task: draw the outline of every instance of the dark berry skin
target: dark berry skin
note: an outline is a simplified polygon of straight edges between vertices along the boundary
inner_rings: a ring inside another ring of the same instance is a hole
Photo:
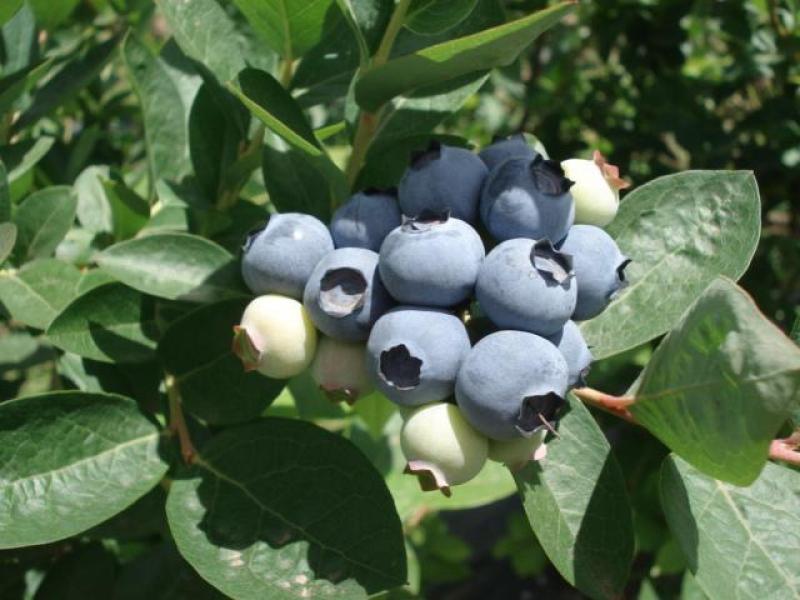
[[[533,160],[538,154],[528,143],[523,134],[517,134],[504,138],[496,139],[493,143],[482,150],[478,155],[490,171],[509,158],[519,158]]]

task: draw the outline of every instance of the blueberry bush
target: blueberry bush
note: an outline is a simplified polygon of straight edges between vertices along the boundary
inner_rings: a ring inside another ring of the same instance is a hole
[[[554,2],[532,0],[3,0],[0,10],[0,598],[512,598],[536,591],[545,597],[638,598],[796,598],[800,593],[800,223],[792,204],[798,184],[798,8],[794,2]]]

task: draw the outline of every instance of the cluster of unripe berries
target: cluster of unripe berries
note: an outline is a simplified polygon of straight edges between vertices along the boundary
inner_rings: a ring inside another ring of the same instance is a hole
[[[624,267],[629,261],[602,227],[615,217],[623,181],[598,152],[592,160],[549,161],[520,135],[497,141],[476,155],[466,149],[435,144],[414,156],[397,190],[364,190],[336,210],[329,228],[313,216],[295,213],[273,215],[264,228],[251,234],[243,247],[242,272],[247,285],[258,297],[249,304],[235,333],[234,349],[247,367],[274,378],[290,378],[310,366],[314,379],[333,399],[351,402],[375,388],[401,407],[404,420],[400,443],[408,462],[407,471],[418,475],[424,489],[448,490],[477,476],[488,457],[514,467],[544,455],[543,443],[571,386],[580,385],[593,358],[575,322],[592,318],[602,312],[624,283]]]

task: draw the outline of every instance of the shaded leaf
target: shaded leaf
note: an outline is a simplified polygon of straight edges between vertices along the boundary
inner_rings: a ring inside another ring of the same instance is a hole
[[[749,265],[758,242],[761,228],[761,213],[758,187],[751,171],[688,171],[655,179],[625,196],[617,215],[608,228],[624,253],[634,261],[626,268],[626,279],[631,282],[602,314],[582,324],[581,329],[597,360],[639,345],[668,331],[718,274],[738,280]]]
[[[730,280],[720,278],[711,284],[686,315],[682,323],[667,336],[655,352],[645,371],[630,410],[639,422],[677,454],[708,475],[740,485],[748,485],[755,480],[767,459],[769,445],[796,404],[800,388],[800,350],[785,335],[763,316],[750,298]]]
[[[87,598],[107,598],[113,590],[116,567],[116,560],[114,554],[99,543],[92,543],[82,546],[60,558],[46,573],[34,596],[34,600],[83,600]]]
[[[24,0],[8,0],[0,5],[0,25],[5,24],[16,12],[23,4]]]
[[[584,405],[570,394],[568,412],[561,418],[558,428],[559,437],[549,442],[547,458],[531,464],[514,474],[528,519],[543,549],[564,578],[584,593],[594,598],[618,598],[625,587],[634,552],[634,541],[631,509],[621,470],[602,431]]]
[[[412,0],[406,17],[405,26],[416,33],[424,35],[437,34],[452,28],[468,17],[475,7],[477,0]]]
[[[0,403],[0,548],[11,548],[47,543],[75,535],[105,520],[124,509],[152,488],[168,469],[158,454],[160,435],[156,426],[140,413],[134,401],[120,396],[74,392],[55,392]]]
[[[383,65],[365,72],[357,82],[355,92],[358,105],[369,111],[375,111],[391,98],[421,87],[439,83],[471,73],[509,64],[539,35],[556,24],[565,15],[575,8],[572,2],[557,5],[484,31],[424,48],[408,55],[393,59]]]
[[[346,440],[306,422],[288,419],[268,418],[252,424],[226,429],[206,444],[198,460],[185,478],[173,481],[167,503],[168,520],[180,552],[199,573],[225,593],[236,598],[295,598],[302,595],[354,598],[402,584],[407,573],[401,525],[384,482],[360,452]]]
[[[155,233],[150,235],[115,244],[96,256],[97,264],[121,282],[144,293],[168,299],[204,302],[238,296],[245,294],[239,271],[239,264],[230,253],[211,241],[194,235],[175,233]]]
[[[64,186],[54,186],[33,192],[18,208],[12,217],[17,229],[17,242],[15,248],[15,256],[18,262],[25,262],[38,257],[45,257],[51,255],[59,243],[64,237],[74,222],[77,204],[77,200],[70,187]]]
[[[105,180],[101,182],[112,212],[112,232],[116,240],[123,240],[135,236],[148,222],[150,215],[150,210],[147,202],[122,182],[111,180]]]
[[[75,266],[55,259],[42,259],[28,263],[15,273],[0,273],[0,300],[6,308],[13,319],[35,328],[46,329],[52,320],[75,296],[80,274]]]
[[[28,90],[47,73],[51,65],[51,61],[41,61],[0,79],[0,114],[5,113],[11,110],[15,101]]]
[[[0,224],[0,264],[2,264],[10,255],[15,245],[17,237],[17,229],[14,223],[4,222]]]
[[[58,347],[81,356],[99,361],[127,363],[132,362],[144,362],[153,358],[156,345],[157,329],[155,323],[153,300],[120,283],[108,283],[95,288],[76,298],[53,320],[46,332],[51,342]]]
[[[8,183],[12,185],[28,173],[45,156],[52,146],[54,142],[54,138],[47,136],[43,136],[35,139],[24,140],[11,145],[0,146],[0,159],[5,165],[7,173]]]
[[[767,464],[760,476],[750,487],[737,487],[708,477],[673,454],[665,460],[661,472],[661,491],[662,505],[671,530],[677,539],[698,585],[711,598],[797,598],[800,593],[800,473],[774,464]]]

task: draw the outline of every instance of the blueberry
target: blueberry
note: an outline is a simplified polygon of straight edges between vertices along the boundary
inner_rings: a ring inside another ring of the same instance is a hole
[[[501,163],[510,158],[520,158],[529,160],[533,160],[538,154],[529,144],[525,138],[524,134],[516,134],[503,138],[495,138],[492,144],[483,149],[478,155],[490,171]]]
[[[570,190],[575,202],[575,223],[595,225],[602,227],[611,222],[616,214],[619,206],[619,190],[627,188],[631,185],[619,176],[619,170],[616,166],[609,164],[599,151],[595,151],[592,160],[576,159],[570,159],[563,161],[561,165],[567,177],[576,183]]]
[[[465,483],[477,476],[486,462],[488,449],[488,440],[473,428],[462,416],[457,406],[446,403],[434,403],[416,409],[405,421],[400,434],[401,449],[407,461],[406,473],[417,475],[421,487],[424,491],[439,490],[446,496],[451,496],[450,487]]]
[[[593,358],[579,328],[574,321],[569,320],[559,332],[547,337],[559,350],[566,360],[569,370],[569,379],[568,383],[570,387],[581,387],[585,385],[585,378],[589,371]]]
[[[449,307],[465,301],[472,293],[485,252],[481,239],[472,227],[464,221],[442,215],[424,213],[419,218],[407,220],[388,235],[381,248],[379,266],[381,277],[390,294],[400,303],[439,307]]]
[[[365,341],[375,321],[394,304],[378,276],[378,253],[362,248],[340,248],[329,253],[319,261],[310,276],[304,292],[304,304],[318,329],[328,336],[346,341]]]
[[[302,298],[305,285],[317,262],[334,248],[332,239],[326,226],[313,216],[299,213],[285,213],[271,216],[265,227],[250,234],[243,247],[242,274],[247,285],[254,294],[259,295],[272,293],[287,296],[298,300]]]
[[[488,458],[494,461],[502,463],[514,470],[524,467],[528,462],[540,460],[546,456],[546,447],[544,440],[548,432],[547,428],[543,427],[529,437],[519,437],[509,440],[490,440]]]
[[[579,321],[589,319],[601,313],[626,283],[624,269],[631,261],[621,253],[615,241],[601,228],[589,225],[577,225],[571,228],[566,238],[559,246],[560,251],[571,256],[578,290],[577,303],[572,318]]]
[[[476,287],[476,296],[482,310],[499,328],[523,330],[543,335],[553,334],[561,329],[574,311],[578,292],[569,257],[555,250],[548,240],[513,239],[501,243],[488,254],[481,268]]]
[[[252,300],[245,309],[240,324],[234,328],[233,351],[242,361],[246,371],[256,370],[269,377],[283,379],[295,376],[308,367],[314,357],[317,343],[317,334],[309,315],[301,303],[294,299],[276,295],[263,295]]]
[[[548,239],[554,243],[563,239],[574,220],[574,203],[569,190],[572,182],[566,178],[560,165],[538,155],[532,159],[522,158],[509,158],[493,169],[486,181],[480,203],[481,218],[488,231],[499,241],[522,237],[536,239]]]
[[[452,314],[441,310],[418,307],[398,307],[388,312],[375,323],[367,344],[367,369],[377,388],[391,400],[400,405],[413,406],[443,400],[452,394],[457,373],[463,359],[470,348],[469,338],[462,322]]]
[[[323,337],[319,340],[316,353],[310,369],[312,378],[331,401],[336,402],[342,401],[352,404],[360,397],[373,391],[371,381],[367,373],[365,355],[366,349],[364,343],[352,343],[344,342],[327,337]]]
[[[365,248],[377,252],[388,233],[401,224],[401,212],[396,200],[396,190],[379,190],[371,188],[354,195],[344,204],[337,209],[333,216],[330,227],[334,243],[337,248],[348,247]]]
[[[441,212],[449,211],[453,217],[472,223],[477,220],[481,189],[488,172],[486,167],[479,157],[468,150],[456,147],[444,146],[432,141],[431,146],[424,152],[415,155],[410,166],[405,173],[399,185],[399,203],[403,213],[410,217],[416,217],[426,211]]]
[[[520,436],[528,437],[544,428],[549,429],[559,409],[563,406],[568,380],[568,367],[562,355],[552,343],[534,334],[518,331],[501,331],[490,335],[478,342],[467,355],[458,374],[455,391],[457,403],[465,417],[479,432],[494,440],[510,440]]]

